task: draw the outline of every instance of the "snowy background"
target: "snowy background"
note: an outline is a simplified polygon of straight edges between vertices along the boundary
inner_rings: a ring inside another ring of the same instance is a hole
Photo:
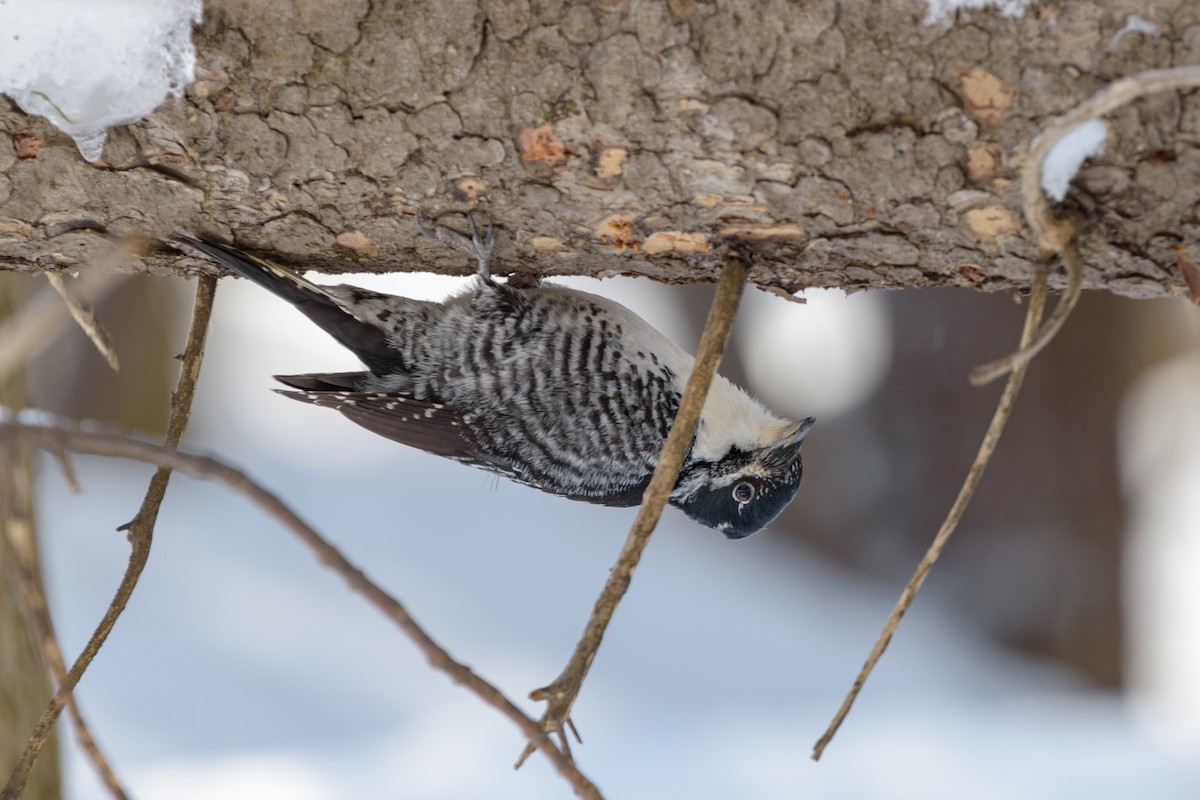
[[[1144,690],[1127,695],[1098,690],[1063,669],[1020,658],[991,645],[932,588],[920,597],[846,724],[819,765],[808,756],[866,655],[900,588],[849,575],[767,532],[732,543],[669,509],[607,637],[574,713],[586,743],[575,748],[582,768],[610,797],[897,798],[1191,798],[1200,794],[1196,697],[1178,693],[1194,674],[1153,676],[1165,665],[1196,664],[1186,593],[1163,597],[1140,644]],[[411,645],[259,511],[215,487],[176,477],[163,509],[151,563],[125,617],[82,684],[83,704],[136,796],[180,798],[561,798],[570,791],[539,756],[512,772],[522,741],[511,724],[427,667]],[[271,394],[270,373],[354,367],[354,361],[282,302],[243,282],[223,281],[189,440],[263,480],[400,598],[446,647],[537,715],[540,707],[521,698],[556,675],[571,650],[634,513],[567,502],[380,440],[334,414]],[[51,598],[68,652],[81,646],[123,570],[128,547],[114,529],[133,514],[150,471],[139,466],[79,459],[83,495],[70,498],[51,465],[45,465],[41,507]],[[768,347],[787,320],[820,319],[825,340],[853,347],[850,330],[877,332],[853,359],[836,347],[799,354],[777,347],[796,373],[823,376],[851,406],[874,386],[869,370],[886,369],[887,325],[877,297],[829,292],[804,307],[752,294],[739,324]],[[617,279],[598,285],[689,345],[667,287]],[[460,280],[422,276],[391,276],[354,281],[418,296],[441,297]],[[68,747],[69,796],[76,800],[104,797],[88,765]],[[1160,498],[1145,515],[1170,514],[1196,538],[1196,512]],[[1170,543],[1183,587],[1196,567]],[[1143,472],[1171,462],[1142,447]],[[1133,408],[1136,425],[1151,425],[1158,412]],[[1148,544],[1139,560],[1154,569],[1156,551]],[[1154,388],[1147,384],[1134,405],[1152,403]],[[797,503],[823,503],[802,486]]]

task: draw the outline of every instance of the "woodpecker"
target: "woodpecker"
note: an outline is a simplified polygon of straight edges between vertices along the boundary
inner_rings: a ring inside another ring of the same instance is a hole
[[[295,400],[334,409],[362,427],[390,439],[567,498],[612,506],[636,506],[649,482],[695,359],[626,307],[596,295],[543,283],[520,287],[495,281],[490,269],[494,238],[491,226],[483,236],[470,218],[471,239],[447,228],[419,226],[422,233],[475,258],[479,272],[471,288],[440,303],[388,295],[348,285],[317,286],[293,270],[223,244],[179,235],[176,240],[289,302],[363,361],[365,371],[275,376],[288,389],[276,391]],[[802,476],[801,445],[815,419],[792,422],[773,415],[748,394],[719,375],[714,377],[695,436],[669,501],[694,520],[733,539],[746,537],[770,523],[794,497]]]

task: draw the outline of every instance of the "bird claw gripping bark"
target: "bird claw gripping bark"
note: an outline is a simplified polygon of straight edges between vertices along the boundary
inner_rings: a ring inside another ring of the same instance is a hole
[[[472,237],[468,239],[454,230],[441,226],[427,227],[418,216],[416,221],[419,231],[426,237],[449,245],[462,252],[475,258],[478,263],[478,274],[486,281],[491,282],[490,262],[495,243],[493,226],[489,221],[485,235],[481,237],[473,214],[468,214],[467,218]]]

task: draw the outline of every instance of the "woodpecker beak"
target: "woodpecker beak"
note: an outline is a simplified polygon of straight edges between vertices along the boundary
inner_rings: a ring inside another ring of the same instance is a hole
[[[779,439],[767,448],[774,460],[792,461],[799,453],[800,447],[808,432],[815,423],[815,418],[809,417],[789,428],[781,435]]]

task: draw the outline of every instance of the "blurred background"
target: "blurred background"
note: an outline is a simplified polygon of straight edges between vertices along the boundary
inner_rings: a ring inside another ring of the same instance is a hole
[[[882,798],[1195,798],[1200,790],[1200,427],[1200,311],[1181,300],[1137,301],[1086,295],[1061,335],[1034,361],[1013,417],[974,502],[845,725],[818,765],[808,755],[847,691],[897,597],[957,493],[1002,387],[970,388],[968,370],[1014,348],[1025,311],[1021,299],[960,289],[881,294],[809,291],[805,306],[754,291],[747,294],[722,371],[782,415],[819,418],[805,446],[806,475],[795,503],[768,530],[733,543],[669,510],[617,615],[575,709],[579,765],[609,797]],[[427,666],[409,643],[255,508],[218,488],[176,476],[163,508],[148,569],[128,610],[80,688],[83,707],[135,796],[150,798],[558,798],[571,792],[538,756],[513,773],[523,741],[511,725]],[[537,716],[525,694],[551,680],[566,662],[635,512],[569,503],[374,437],[335,414],[270,393],[271,374],[356,368],[354,359],[281,301],[241,281],[222,280],[187,446],[241,467],[276,492],[401,600],[442,644]],[[192,285],[136,276],[97,306],[123,362],[115,376],[75,329],[67,327],[25,376],[31,406],[161,434],[187,325]],[[90,633],[124,570],[129,547],[115,528],[134,516],[151,470],[138,465],[78,458],[82,495],[70,495],[54,463],[39,464],[38,513],[49,596],[65,649],[72,658]],[[624,302],[693,351],[712,287],[668,287],[631,279],[563,281]],[[395,274],[348,279],[377,289],[436,300],[464,285],[463,279]],[[87,764],[68,743],[62,751],[71,799],[105,797]],[[28,276],[0,275],[17,294],[42,285]]]

